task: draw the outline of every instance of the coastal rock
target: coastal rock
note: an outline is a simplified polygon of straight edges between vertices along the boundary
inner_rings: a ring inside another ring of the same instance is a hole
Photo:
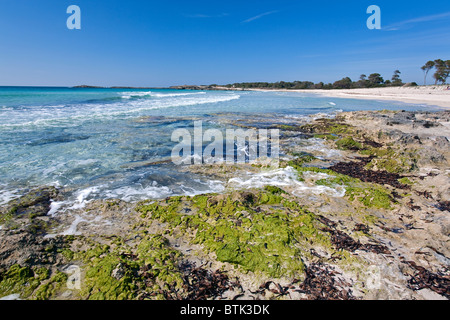
[[[33,190],[4,207],[1,212],[23,222],[17,226],[0,229],[0,292],[19,270],[27,278],[17,282],[19,291],[3,291],[5,296],[20,292],[19,299],[56,299],[67,278],[62,274],[68,265],[78,265],[81,271],[82,290],[76,294],[63,296],[71,299],[382,299],[444,299],[450,297],[449,204],[449,130],[444,124],[450,119],[449,112],[434,113],[379,111],[340,113],[336,119],[317,119],[305,124],[300,122],[281,130],[292,131],[301,130],[315,136],[307,141],[300,135],[284,135],[280,145],[292,147],[280,161],[279,175],[258,186],[242,189],[229,187],[221,193],[190,196],[177,196],[131,203],[114,199],[90,201],[83,206],[59,211],[56,217],[46,215],[52,201],[61,197],[55,188],[45,187]],[[192,166],[185,169],[228,183],[234,177],[266,177],[275,171],[271,168],[250,164],[232,166],[212,165]],[[29,227],[39,222],[52,228],[53,237]],[[41,268],[51,270],[52,276],[43,276],[39,286],[33,286]],[[248,125],[261,126],[261,121],[247,121]],[[322,190],[344,190],[338,195]],[[328,149],[337,152],[338,156],[328,154]],[[312,144],[319,149],[308,149]]]
[[[23,266],[48,265],[57,264],[62,261],[62,257],[57,257],[57,250],[63,248],[65,242],[63,237],[58,237],[47,239],[32,233],[26,230],[19,230],[17,231],[4,232],[0,237],[0,268],[4,268],[7,269],[15,264]]]
[[[2,211],[3,214],[9,213],[15,216],[26,216],[31,217],[44,216],[48,213],[50,209],[51,201],[59,198],[59,194],[58,190],[54,187],[39,187],[41,188],[34,189],[17,199],[10,201],[6,207]]]

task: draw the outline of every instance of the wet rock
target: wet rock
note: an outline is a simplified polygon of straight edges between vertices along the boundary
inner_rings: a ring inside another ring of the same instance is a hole
[[[51,200],[56,200],[59,196],[59,191],[54,187],[42,187],[33,190],[29,192],[25,195],[17,199],[10,201],[7,206],[3,209],[3,213],[9,213],[15,216],[26,216],[30,217],[45,216],[50,211]]]

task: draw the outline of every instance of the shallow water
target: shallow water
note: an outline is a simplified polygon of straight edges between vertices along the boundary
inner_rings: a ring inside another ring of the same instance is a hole
[[[329,98],[310,94],[286,92],[195,91],[128,89],[22,88],[12,87],[0,87],[0,205],[20,195],[28,188],[44,185],[63,187],[70,192],[70,200],[73,206],[82,206],[84,202],[94,198],[117,198],[127,201],[184,194],[193,195],[206,192],[220,192],[224,190],[223,182],[211,181],[206,177],[180,171],[176,165],[169,163],[154,165],[150,163],[170,159],[171,150],[177,144],[171,141],[171,134],[176,129],[184,128],[192,130],[194,120],[203,120],[203,129],[214,128],[221,130],[234,127],[219,119],[228,118],[231,122],[260,119],[262,125],[272,118],[281,123],[296,120],[311,121],[311,115],[318,117],[331,116],[341,111],[395,109],[424,110],[424,106],[395,102]],[[316,145],[308,148],[320,148],[320,142]]]

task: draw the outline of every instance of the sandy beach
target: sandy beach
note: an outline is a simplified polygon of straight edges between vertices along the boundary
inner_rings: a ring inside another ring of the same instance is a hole
[[[447,86],[419,86],[417,87],[397,87],[375,88],[348,89],[336,90],[276,90],[279,91],[289,91],[311,93],[332,97],[377,100],[388,100],[431,105],[447,108],[450,108],[450,90],[446,90]]]

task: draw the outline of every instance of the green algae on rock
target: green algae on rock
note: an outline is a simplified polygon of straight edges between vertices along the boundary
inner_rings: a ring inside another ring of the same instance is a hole
[[[356,141],[351,137],[345,137],[347,138],[343,138],[335,142],[337,147],[340,149],[345,150],[360,150],[364,149],[362,144]]]
[[[56,290],[60,288],[61,284],[65,283],[68,276],[58,271],[48,280],[50,276],[50,270],[44,267],[32,267],[22,266],[15,264],[9,268],[6,272],[0,272],[0,296],[5,296],[13,294],[19,294],[21,299],[47,300]]]
[[[43,239],[48,225],[39,223],[59,219],[20,213],[13,207],[2,216],[4,224],[0,232],[9,240],[0,241],[0,255],[6,258],[0,262],[0,295],[20,294],[21,299],[58,299],[68,297],[72,299],[232,299],[239,295],[227,293],[221,281],[235,276],[243,287],[235,291],[246,298],[271,299],[351,298],[353,292],[359,298],[421,298],[420,289],[432,287],[432,280],[424,270],[440,275],[441,260],[448,258],[448,220],[445,214],[445,180],[449,175],[435,166],[415,171],[414,162],[422,164],[424,153],[417,144],[390,141],[402,134],[374,126],[376,130],[370,136],[358,120],[346,125],[340,117],[336,120],[320,120],[310,125],[311,131],[323,129],[325,133],[314,134],[327,139],[320,144],[333,148],[340,143],[343,150],[333,160],[314,151],[314,155],[302,151],[302,142],[281,161],[282,166],[291,166],[297,170],[299,183],[279,187],[270,185],[257,189],[203,195],[172,197],[161,200],[152,199],[138,203],[124,203],[114,200],[95,200],[84,209],[90,215],[100,214],[105,219],[105,209],[118,213],[113,221],[121,226],[106,230],[101,224],[82,224],[83,236]],[[225,180],[244,172],[257,173],[261,165],[243,166],[211,166],[200,171],[208,176],[224,172],[221,178]],[[78,265],[82,273],[81,290],[68,291],[65,285],[68,278],[64,271],[67,265]],[[373,265],[388,269],[382,280],[390,281],[380,289],[369,289],[370,269]],[[329,193],[299,195],[293,191],[297,184],[300,188],[311,187],[320,191],[322,186],[342,191],[339,197]],[[407,177],[396,174],[387,175],[388,170],[398,172],[400,167],[405,172],[416,171]],[[415,261],[421,267],[416,272],[404,261]],[[426,143],[443,145],[442,152],[446,153],[445,142],[422,140]],[[208,294],[203,293],[216,285],[220,289]],[[333,281],[336,274],[348,284]],[[317,289],[312,295],[303,293],[313,287]],[[289,142],[290,146],[301,138],[294,136]],[[446,288],[434,287],[440,295]],[[398,194],[406,188],[408,195]]]
[[[297,166],[295,161],[290,161],[289,165],[293,166],[300,175],[300,180],[302,180],[303,174],[307,172],[320,173],[328,175],[328,177],[323,179],[318,179],[315,184],[329,187],[344,186],[346,189],[346,195],[350,201],[357,199],[368,208],[391,209],[392,205],[395,201],[391,194],[391,192],[383,186],[371,183],[362,182],[361,180],[339,173],[329,169],[325,169],[314,167]]]
[[[300,127],[301,131],[306,133],[323,134],[332,135],[336,135],[351,134],[355,132],[354,127],[348,124],[342,122],[342,118],[337,117],[334,119],[317,119],[315,123],[311,124],[307,124]]]
[[[269,187],[267,191],[262,191],[255,193],[246,192],[242,194],[236,193],[229,195],[208,196],[204,195],[196,196],[183,202],[175,201],[164,201],[147,205],[143,204],[137,207],[137,211],[141,212],[147,217],[169,223],[173,228],[177,227],[194,231],[191,243],[200,244],[209,252],[214,252],[218,261],[235,264],[245,271],[261,272],[273,277],[288,276],[301,276],[304,269],[304,263],[302,259],[302,244],[312,240],[321,245],[327,243],[327,235],[320,231],[318,227],[320,223],[313,214],[296,203],[283,197],[284,192],[280,189],[275,187]],[[187,214],[182,214],[182,208],[191,205],[196,209]]]

